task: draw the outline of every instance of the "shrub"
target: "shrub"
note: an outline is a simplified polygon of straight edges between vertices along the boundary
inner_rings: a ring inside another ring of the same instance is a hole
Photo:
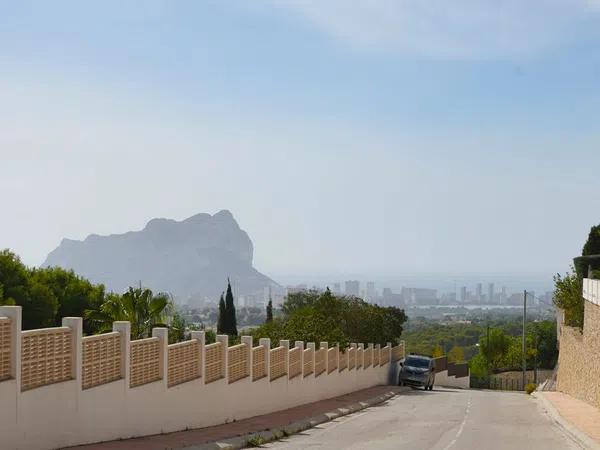
[[[553,301],[556,306],[564,310],[565,314],[565,322],[567,326],[583,327],[584,305],[582,290],[582,283],[575,273],[568,273],[563,276],[559,274],[554,276],[555,288]]]
[[[260,435],[258,435],[248,439],[247,444],[250,447],[259,447],[265,444],[265,439]]]
[[[537,386],[535,383],[528,383],[525,387],[525,392],[528,394],[530,394],[536,390]]]

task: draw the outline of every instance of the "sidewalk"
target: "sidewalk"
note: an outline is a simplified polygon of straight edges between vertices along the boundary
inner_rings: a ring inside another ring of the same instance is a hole
[[[193,446],[197,446],[262,431],[281,428],[300,421],[318,417],[339,409],[344,410],[348,407],[355,411],[355,404],[367,402],[371,404],[379,401],[382,396],[395,394],[404,389],[396,386],[381,385],[366,389],[341,396],[299,406],[289,409],[217,426],[144,437],[71,447],[69,449],[84,450],[154,450],[177,449]]]
[[[549,413],[570,432],[578,437],[587,444],[593,448],[600,448],[600,410],[583,401],[561,392],[553,391],[537,391],[534,396],[541,399],[547,408]]]

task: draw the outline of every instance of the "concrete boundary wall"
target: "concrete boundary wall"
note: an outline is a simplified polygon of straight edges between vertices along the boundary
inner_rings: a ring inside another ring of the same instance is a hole
[[[600,407],[600,385],[598,381],[600,375],[600,280],[584,279],[583,283],[584,309],[584,316],[583,333],[577,328],[564,325],[564,314],[557,314],[559,331],[559,354],[556,389],[586,402],[596,407]]]
[[[435,376],[435,385],[446,387],[451,387],[464,389],[468,389],[470,386],[470,377],[468,376],[458,377],[453,375],[449,375],[447,370],[442,370],[444,371],[437,372]]]
[[[255,347],[251,337],[243,336],[243,346],[229,347],[227,336],[218,336],[220,361],[215,371],[214,350],[207,359],[204,333],[194,332],[189,346],[199,345],[201,349],[182,355],[175,354],[182,344],[168,345],[168,330],[159,327],[153,330],[152,348],[144,348],[129,339],[129,322],[116,322],[113,331],[120,333],[119,365],[120,379],[113,380],[116,366],[108,364],[99,356],[90,364],[88,356],[82,360],[82,318],[64,318],[62,328],[69,327],[69,356],[70,379],[24,390],[21,385],[21,307],[0,307],[0,314],[10,325],[10,378],[0,381],[0,446],[3,450],[14,449],[41,450],[211,426],[280,410],[344,394],[388,382],[389,373],[398,357],[403,356],[403,348],[387,346],[380,348],[367,344],[371,354],[377,352],[382,365],[341,370],[327,370],[329,365],[339,366],[339,352],[336,346],[331,358],[327,358],[328,343],[321,342],[324,370],[318,375],[314,371],[298,377],[300,368],[315,367],[315,351],[304,351],[304,343],[298,340],[291,349],[288,341],[281,341],[278,348],[284,349],[272,352],[269,339],[261,339],[257,346],[265,348],[263,353]],[[271,380],[270,356],[277,356],[277,374],[293,372],[294,376],[278,376]],[[176,376],[169,369],[169,360],[174,361],[177,356],[179,366],[186,365]],[[134,362],[136,366],[135,381],[131,376],[132,344],[137,347]],[[108,380],[103,384],[84,382],[81,369],[85,363],[86,379]],[[44,361],[44,351],[38,348],[40,361]],[[109,370],[105,377],[93,372]],[[314,349],[315,343],[307,343],[305,348]],[[216,373],[208,377],[207,368]],[[197,362],[189,362],[196,354]],[[307,364],[305,357],[313,358]]]

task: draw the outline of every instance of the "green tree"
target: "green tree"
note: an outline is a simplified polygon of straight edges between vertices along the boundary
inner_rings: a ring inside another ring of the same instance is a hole
[[[14,304],[24,306],[28,300],[29,282],[29,274],[27,268],[21,261],[18,256],[7,249],[0,251],[0,283],[3,293],[0,299],[7,304]]]
[[[433,348],[431,353],[433,358],[435,358],[442,357],[444,354],[444,352],[441,346],[438,344]]]
[[[538,367],[549,369],[553,369],[555,366],[558,358],[557,339],[557,333],[556,324],[550,321],[543,321],[535,324],[534,328],[531,333],[531,340],[534,344],[536,346],[537,354]]]
[[[595,225],[597,226],[592,226],[586,242],[584,245],[582,252],[582,256],[596,255],[600,255],[600,225]]]
[[[462,362],[466,360],[463,348],[459,346],[453,346],[449,352],[448,353],[448,361],[451,362],[457,363],[458,362]]]
[[[78,276],[71,270],[68,271],[58,267],[52,267],[41,269],[32,269],[30,275],[32,279],[46,286],[52,291],[58,302],[58,308],[54,322],[54,326],[60,326],[63,317],[83,317],[86,310],[91,309],[97,309],[103,302],[105,294],[103,285],[94,285],[87,280]],[[94,330],[91,322],[85,320],[84,325],[84,332],[91,334]]]
[[[236,311],[232,291],[231,284],[228,278],[228,284],[225,299],[225,318],[226,316],[225,325],[225,333],[231,336],[238,336],[237,325]]]
[[[43,328],[55,326],[55,319],[58,308],[58,300],[50,288],[44,284],[34,281],[30,284],[27,300],[23,305],[22,314],[22,318],[23,328],[27,329],[34,328]]]
[[[554,277],[555,287],[553,301],[556,306],[564,311],[565,315],[565,324],[583,329],[584,304],[581,281],[574,272],[568,273],[563,276],[557,273]]]
[[[272,300],[270,297],[266,309],[266,323],[269,323],[273,321],[273,307]]]
[[[154,295],[150,289],[136,288],[130,287],[126,293],[122,295],[111,293],[107,295],[98,309],[90,309],[85,312],[85,316],[97,326],[100,331],[110,331],[114,321],[129,321],[131,325],[131,339],[138,339],[150,337],[152,328],[161,325],[166,325],[167,317],[173,309],[173,303],[167,294],[161,293]]]
[[[171,344],[184,341],[185,339],[186,323],[185,319],[178,313],[176,311],[171,319],[171,322],[169,326],[169,343]]]
[[[222,334],[226,334],[227,329],[226,320],[227,320],[226,315],[226,307],[223,292],[220,297],[218,308],[217,329],[217,333]]]
[[[511,340],[509,336],[507,336],[501,328],[492,328],[489,332],[489,336],[481,336],[479,344],[481,353],[489,368],[493,370],[501,367],[503,361],[507,354],[511,344]]]
[[[328,289],[321,293],[314,291],[301,292],[289,295],[282,307],[283,316],[265,324],[253,331],[253,337],[269,337],[274,343],[281,339],[300,340],[311,342],[326,341],[332,343],[339,343],[341,347],[345,347],[349,342],[380,344],[384,346],[390,341],[394,346],[398,343],[406,317],[402,309],[391,307],[382,307],[370,304],[361,299],[350,297],[335,296]]]

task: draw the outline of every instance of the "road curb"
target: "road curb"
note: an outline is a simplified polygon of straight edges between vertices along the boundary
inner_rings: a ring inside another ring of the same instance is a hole
[[[565,419],[559,412],[549,399],[545,397],[543,392],[535,391],[532,395],[545,409],[551,419],[555,421],[566,434],[585,448],[597,450],[600,450],[600,444],[599,444],[589,436],[579,429],[573,424]]]
[[[408,387],[402,387],[397,390],[385,393],[361,402],[354,403],[317,416],[296,421],[284,427],[275,428],[267,430],[248,433],[244,435],[209,443],[191,446],[182,447],[176,450],[236,450],[263,444],[281,439],[330,421],[335,419],[382,403],[405,391],[410,390]],[[255,445],[252,445],[254,440]]]

